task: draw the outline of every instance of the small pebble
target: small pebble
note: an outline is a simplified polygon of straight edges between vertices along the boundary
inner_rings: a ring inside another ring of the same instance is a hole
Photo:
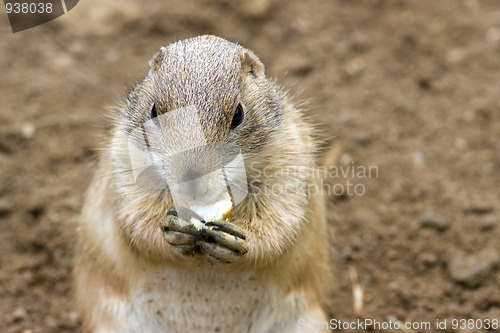
[[[411,158],[414,165],[421,166],[424,162],[424,158],[422,153],[418,151],[411,153]]]
[[[355,228],[359,228],[368,225],[372,225],[378,222],[379,221],[379,217],[377,213],[369,209],[365,208],[361,208],[352,213],[352,221],[351,225]]]
[[[486,214],[492,212],[493,210],[492,206],[484,202],[480,201],[476,201],[471,204],[467,210],[469,213],[481,215],[479,214]]]
[[[257,19],[261,19],[269,14],[272,7],[272,1],[268,0],[253,0],[249,1],[241,2],[241,13],[246,16],[250,18]]]
[[[495,26],[488,28],[487,32],[486,30],[486,35],[485,37],[486,41],[493,44],[499,41],[500,39],[500,28]]]
[[[380,231],[378,234],[379,239],[386,241],[393,239],[397,235],[398,231],[396,227],[394,226],[390,227],[387,227]]]
[[[353,241],[351,245],[351,246],[354,251],[358,251],[359,250],[364,246],[365,242],[361,237],[356,237]]]
[[[28,139],[30,139],[34,137],[35,133],[35,127],[32,123],[28,122],[23,122],[21,125],[20,131],[23,138]]]
[[[349,46],[352,51],[358,52],[362,52],[367,50],[370,46],[368,42],[368,40],[365,35],[359,34],[355,34],[349,41]]]
[[[363,71],[366,67],[367,66],[365,61],[362,57],[358,57],[349,61],[344,67],[344,71],[351,77],[357,76],[359,74],[363,72]]]
[[[497,223],[497,217],[492,215],[488,215],[481,221],[480,228],[483,231],[489,231],[495,228],[495,227]]]
[[[447,52],[446,56],[446,60],[451,63],[454,64],[456,64],[460,62],[466,57],[467,53],[465,49],[461,48],[453,48]]]
[[[371,144],[373,142],[371,137],[365,133],[359,133],[354,136],[354,138],[353,138],[356,143],[362,146],[367,146]]]
[[[68,313],[67,318],[68,322],[73,325],[75,325],[77,324],[79,320],[79,316],[77,312],[76,311],[72,311]]]
[[[26,309],[22,308],[17,308],[12,314],[12,318],[14,322],[18,322],[22,321],[27,317],[27,313]]]
[[[435,229],[439,231],[443,231],[449,228],[449,224],[448,221],[443,218],[439,216],[437,216],[431,213],[427,213],[424,217],[421,218],[420,223],[421,227],[426,228],[431,228]]]
[[[388,259],[392,260],[398,258],[398,257],[400,254],[399,252],[391,248],[392,249],[388,249],[385,253],[385,255]]]
[[[346,166],[350,164],[354,161],[352,156],[350,154],[346,153],[345,153],[341,155],[340,160],[340,164]]]
[[[401,289],[401,285],[396,281],[393,281],[389,282],[388,286],[389,290],[397,291]]]
[[[437,255],[435,253],[421,253],[418,258],[418,259],[424,266],[429,267],[436,266],[434,265],[438,262],[438,258]]]
[[[52,317],[49,316],[45,318],[45,325],[51,328],[53,328],[57,327],[58,324],[56,320]]]
[[[342,259],[347,260],[347,261],[351,260],[354,252],[352,248],[353,247],[347,246],[345,247],[343,247],[341,251],[341,255]]]
[[[454,256],[449,262],[448,267],[450,278],[455,282],[471,287],[475,287],[481,284],[481,279],[492,271],[498,266],[500,259],[499,253],[493,249],[487,249],[475,254],[470,254],[460,253]]]
[[[5,216],[9,214],[13,211],[13,207],[12,203],[5,198],[1,198],[3,199],[0,199],[0,216]]]
[[[468,143],[465,139],[461,138],[457,138],[455,141],[455,148],[461,151],[464,151],[468,149]]]

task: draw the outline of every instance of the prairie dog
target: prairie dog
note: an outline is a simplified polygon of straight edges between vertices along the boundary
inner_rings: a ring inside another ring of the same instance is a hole
[[[313,165],[315,146],[311,128],[284,92],[266,77],[264,66],[253,52],[239,45],[214,36],[201,36],[176,42],[160,49],[150,61],[148,74],[132,90],[123,106],[113,115],[114,125],[109,140],[101,154],[96,173],[86,196],[79,226],[75,266],[76,297],[85,332],[313,332],[315,327],[306,323],[325,322],[331,279],[329,264],[329,243],[322,196],[308,193],[318,180],[308,170]],[[212,200],[227,189],[231,192],[232,210],[227,220],[207,223],[196,229],[189,220],[190,206],[178,203],[193,200]],[[227,167],[238,153],[241,169]],[[137,161],[151,164],[139,176]],[[239,188],[243,194],[236,198],[235,193]],[[232,181],[227,172],[233,172]]]

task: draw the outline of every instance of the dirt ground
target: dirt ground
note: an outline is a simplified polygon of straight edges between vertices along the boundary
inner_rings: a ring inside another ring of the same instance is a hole
[[[303,1],[289,0],[146,2],[83,0],[71,12],[47,24],[13,35],[4,14],[0,16],[1,51],[0,102],[0,332],[80,332],[79,321],[72,301],[71,270],[76,225],[84,193],[90,182],[101,136],[106,131],[105,108],[116,103],[145,72],[147,61],[160,46],[185,37],[203,34],[217,34],[254,50],[267,66],[268,73],[301,92],[300,99],[311,99],[306,113],[317,126],[329,167],[333,153],[341,149],[340,166],[345,170],[372,166],[372,174],[329,177],[324,186],[330,189],[328,218],[335,230],[333,261],[336,267],[331,318],[346,321],[366,318],[386,322],[430,322],[433,328],[408,330],[404,332],[437,332],[436,320],[447,321],[446,332],[500,332],[500,329],[452,328],[452,319],[479,319],[475,325],[500,318],[500,97],[500,4],[498,0],[382,1]],[[342,332],[391,332],[395,330],[370,327]]]

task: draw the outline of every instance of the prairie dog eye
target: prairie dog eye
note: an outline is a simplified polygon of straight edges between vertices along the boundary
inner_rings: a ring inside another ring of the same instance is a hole
[[[241,103],[238,103],[238,104],[234,113],[231,124],[231,129],[233,129],[240,125],[242,122],[244,118],[244,112]]]
[[[156,104],[154,103],[151,110],[151,119],[156,118],[157,116]]]
[[[158,115],[157,114],[156,104],[154,103],[151,109],[151,113],[150,116],[153,121],[156,125],[159,125],[159,122],[157,118]]]

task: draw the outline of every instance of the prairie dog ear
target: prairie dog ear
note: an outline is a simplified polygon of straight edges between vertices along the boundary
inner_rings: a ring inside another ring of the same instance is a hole
[[[244,50],[243,50],[240,56],[241,60],[242,68],[245,73],[248,73],[254,76],[261,76],[261,77],[265,76],[265,68],[263,64],[260,60],[252,51],[246,49]]]
[[[152,71],[157,71],[160,67],[164,57],[167,51],[167,47],[163,46],[164,47],[161,47],[159,51],[150,59],[149,64],[150,67]]]

